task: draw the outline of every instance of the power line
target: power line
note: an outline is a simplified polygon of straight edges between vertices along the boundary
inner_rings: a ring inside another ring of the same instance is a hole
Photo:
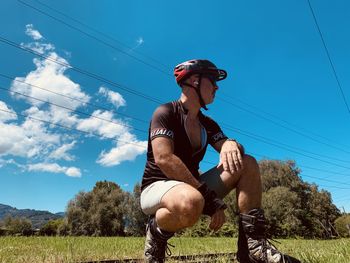
[[[327,57],[331,66],[332,70],[338,86],[342,96],[344,103],[346,106],[348,112],[350,115],[350,109],[345,96],[343,89],[337,74],[334,64],[332,60],[328,49],[326,44],[321,30],[318,23],[313,9],[311,4],[310,0],[307,0],[310,9],[315,23],[319,34],[323,45],[326,52]]]
[[[20,0],[16,0],[20,3],[32,9],[61,23],[68,27],[77,31],[92,39],[101,43],[106,46],[124,54],[125,55],[130,57],[138,61],[143,64],[148,66],[164,74],[171,76],[169,73],[145,61],[136,57],[125,51],[112,45],[111,44],[96,37],[68,23],[41,10],[31,5]]]

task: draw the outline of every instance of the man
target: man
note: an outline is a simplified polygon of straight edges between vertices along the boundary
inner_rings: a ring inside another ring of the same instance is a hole
[[[207,60],[190,60],[177,65],[174,70],[175,78],[182,91],[179,100],[159,106],[154,113],[150,125],[147,158],[141,189],[141,207],[144,213],[151,216],[146,229],[145,257],[147,262],[164,262],[166,252],[168,252],[167,242],[178,230],[193,226],[203,213],[211,217],[209,227],[216,231],[225,223],[224,211],[227,207],[222,198],[229,193],[232,189],[236,188],[239,213],[239,222],[238,260],[246,263],[253,262],[300,262],[294,258],[284,255],[268,242],[265,236],[265,220],[261,204],[262,190],[258,164],[254,158],[244,153],[244,149],[237,141],[227,138],[215,121],[201,113],[200,109],[213,102],[215,94],[218,89],[217,82],[225,79],[227,75],[226,71],[219,69],[211,62]],[[220,161],[218,165],[202,175],[198,172],[199,164],[205,153],[208,143],[220,154]]]

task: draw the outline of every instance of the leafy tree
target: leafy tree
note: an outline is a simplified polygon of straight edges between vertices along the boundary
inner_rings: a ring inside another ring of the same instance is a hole
[[[40,235],[51,236],[55,236],[59,234],[59,229],[64,223],[64,219],[57,219],[55,220],[51,220],[46,223],[40,230],[39,233]]]
[[[335,220],[335,227],[338,233],[341,237],[350,237],[350,214],[344,214]]]
[[[137,183],[134,188],[133,193],[133,195],[129,194],[127,200],[127,212],[125,220],[127,223],[126,231],[128,235],[137,236],[141,236],[145,234],[145,228],[148,218],[142,211],[140,205],[141,187],[139,183]]]
[[[33,234],[32,225],[31,221],[29,219],[23,218],[14,218],[10,216],[7,216],[4,221],[4,227],[9,231],[7,232],[11,235],[19,235],[28,236]]]
[[[259,162],[259,165],[262,176],[263,194],[263,200],[266,211],[267,219],[271,221],[272,225],[269,229],[270,234],[286,236],[287,235],[300,235],[304,237],[330,237],[334,234],[331,227],[334,223],[334,220],[341,214],[333,203],[329,192],[323,190],[319,191],[316,185],[303,182],[299,175],[301,171],[296,165],[294,161],[263,160]]]
[[[68,226],[72,235],[112,236],[119,235],[124,235],[124,228],[125,224],[123,216],[124,216],[126,210],[125,203],[125,199],[126,195],[118,185],[112,182],[102,181],[104,182],[97,182],[95,186],[91,192],[80,192],[74,199],[69,202],[67,209],[67,218]]]
[[[282,236],[284,237],[296,235],[302,235],[302,230],[303,230],[300,218],[301,207],[300,200],[297,194],[293,192],[286,187],[282,186],[276,186],[278,187],[273,187],[263,194],[263,207],[265,211],[266,218],[268,218],[269,222],[267,232],[272,236]]]

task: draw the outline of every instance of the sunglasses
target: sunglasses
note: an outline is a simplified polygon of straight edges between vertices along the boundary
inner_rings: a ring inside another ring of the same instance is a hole
[[[208,79],[209,79],[209,80],[213,86],[217,86],[216,81],[217,83],[217,78],[215,76],[211,75],[205,75],[207,76],[203,76]]]

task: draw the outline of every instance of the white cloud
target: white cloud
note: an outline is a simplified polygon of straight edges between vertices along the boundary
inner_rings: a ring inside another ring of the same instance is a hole
[[[0,123],[0,156],[10,155],[31,158],[37,157],[45,155],[53,148],[59,143],[59,135],[49,133],[43,123],[29,119],[27,118],[21,125]]]
[[[116,147],[113,148],[108,152],[103,151],[98,158],[97,162],[103,166],[114,166],[119,164],[124,161],[134,161],[137,156],[145,153],[147,146],[147,141],[137,141],[134,135],[129,134],[131,133],[127,133],[121,136],[119,141],[117,142]]]
[[[120,120],[118,120],[113,118],[113,112],[97,110],[93,112],[92,116],[95,116],[87,119],[81,119],[79,124],[77,125],[77,129],[87,132],[96,133],[101,136],[108,138],[114,138],[118,137],[123,134],[128,132],[129,128],[125,126],[128,125]]]
[[[57,149],[50,153],[49,158],[52,159],[58,160],[62,159],[67,161],[71,161],[74,160],[74,156],[71,155],[67,152],[69,151],[73,148],[76,143],[76,141],[74,141],[68,144],[64,144],[61,146],[57,148]]]
[[[25,168],[25,166],[18,163],[13,159],[1,159],[0,157],[0,168],[6,165],[10,165],[11,164],[16,166],[20,168]]]
[[[33,24],[28,24],[26,25],[26,29],[25,33],[29,36],[35,40],[39,40],[43,38],[43,37],[38,30],[35,30]]]
[[[112,104],[116,106],[117,109],[122,106],[126,106],[126,102],[122,96],[122,95],[117,92],[112,91],[104,87],[100,87],[99,92],[101,94],[107,97],[107,98]]]
[[[55,173],[63,173],[71,177],[81,177],[81,170],[75,167],[68,167],[60,166],[59,164],[55,163],[38,163],[36,164],[30,164],[27,166],[27,170],[30,171],[48,172]]]
[[[11,90],[20,93],[59,105],[63,106],[67,105],[74,110],[90,100],[90,96],[81,91],[80,85],[74,82],[63,74],[70,66],[68,62],[63,58],[59,57],[56,53],[52,52],[48,58],[44,60],[34,59],[34,64],[36,65],[36,69],[27,74],[25,77],[17,77],[12,83]],[[44,102],[18,95],[14,97],[23,99],[32,105],[39,106],[44,104]],[[62,64],[55,63],[51,60],[57,61]],[[32,85],[24,84],[28,83]],[[57,95],[57,93],[63,95]]]
[[[12,109],[8,107],[6,103],[2,101],[0,101],[0,115],[0,122],[5,122],[11,120],[13,120],[17,119],[17,115]],[[5,110],[3,111],[1,111],[1,110]]]
[[[141,37],[139,37],[136,42],[137,42],[138,46],[142,45],[144,43],[144,39]]]
[[[28,44],[21,43],[21,46],[34,51],[40,54],[45,54],[47,52],[52,51],[56,48],[51,44],[47,44],[43,43],[34,42],[32,43],[26,43]]]

